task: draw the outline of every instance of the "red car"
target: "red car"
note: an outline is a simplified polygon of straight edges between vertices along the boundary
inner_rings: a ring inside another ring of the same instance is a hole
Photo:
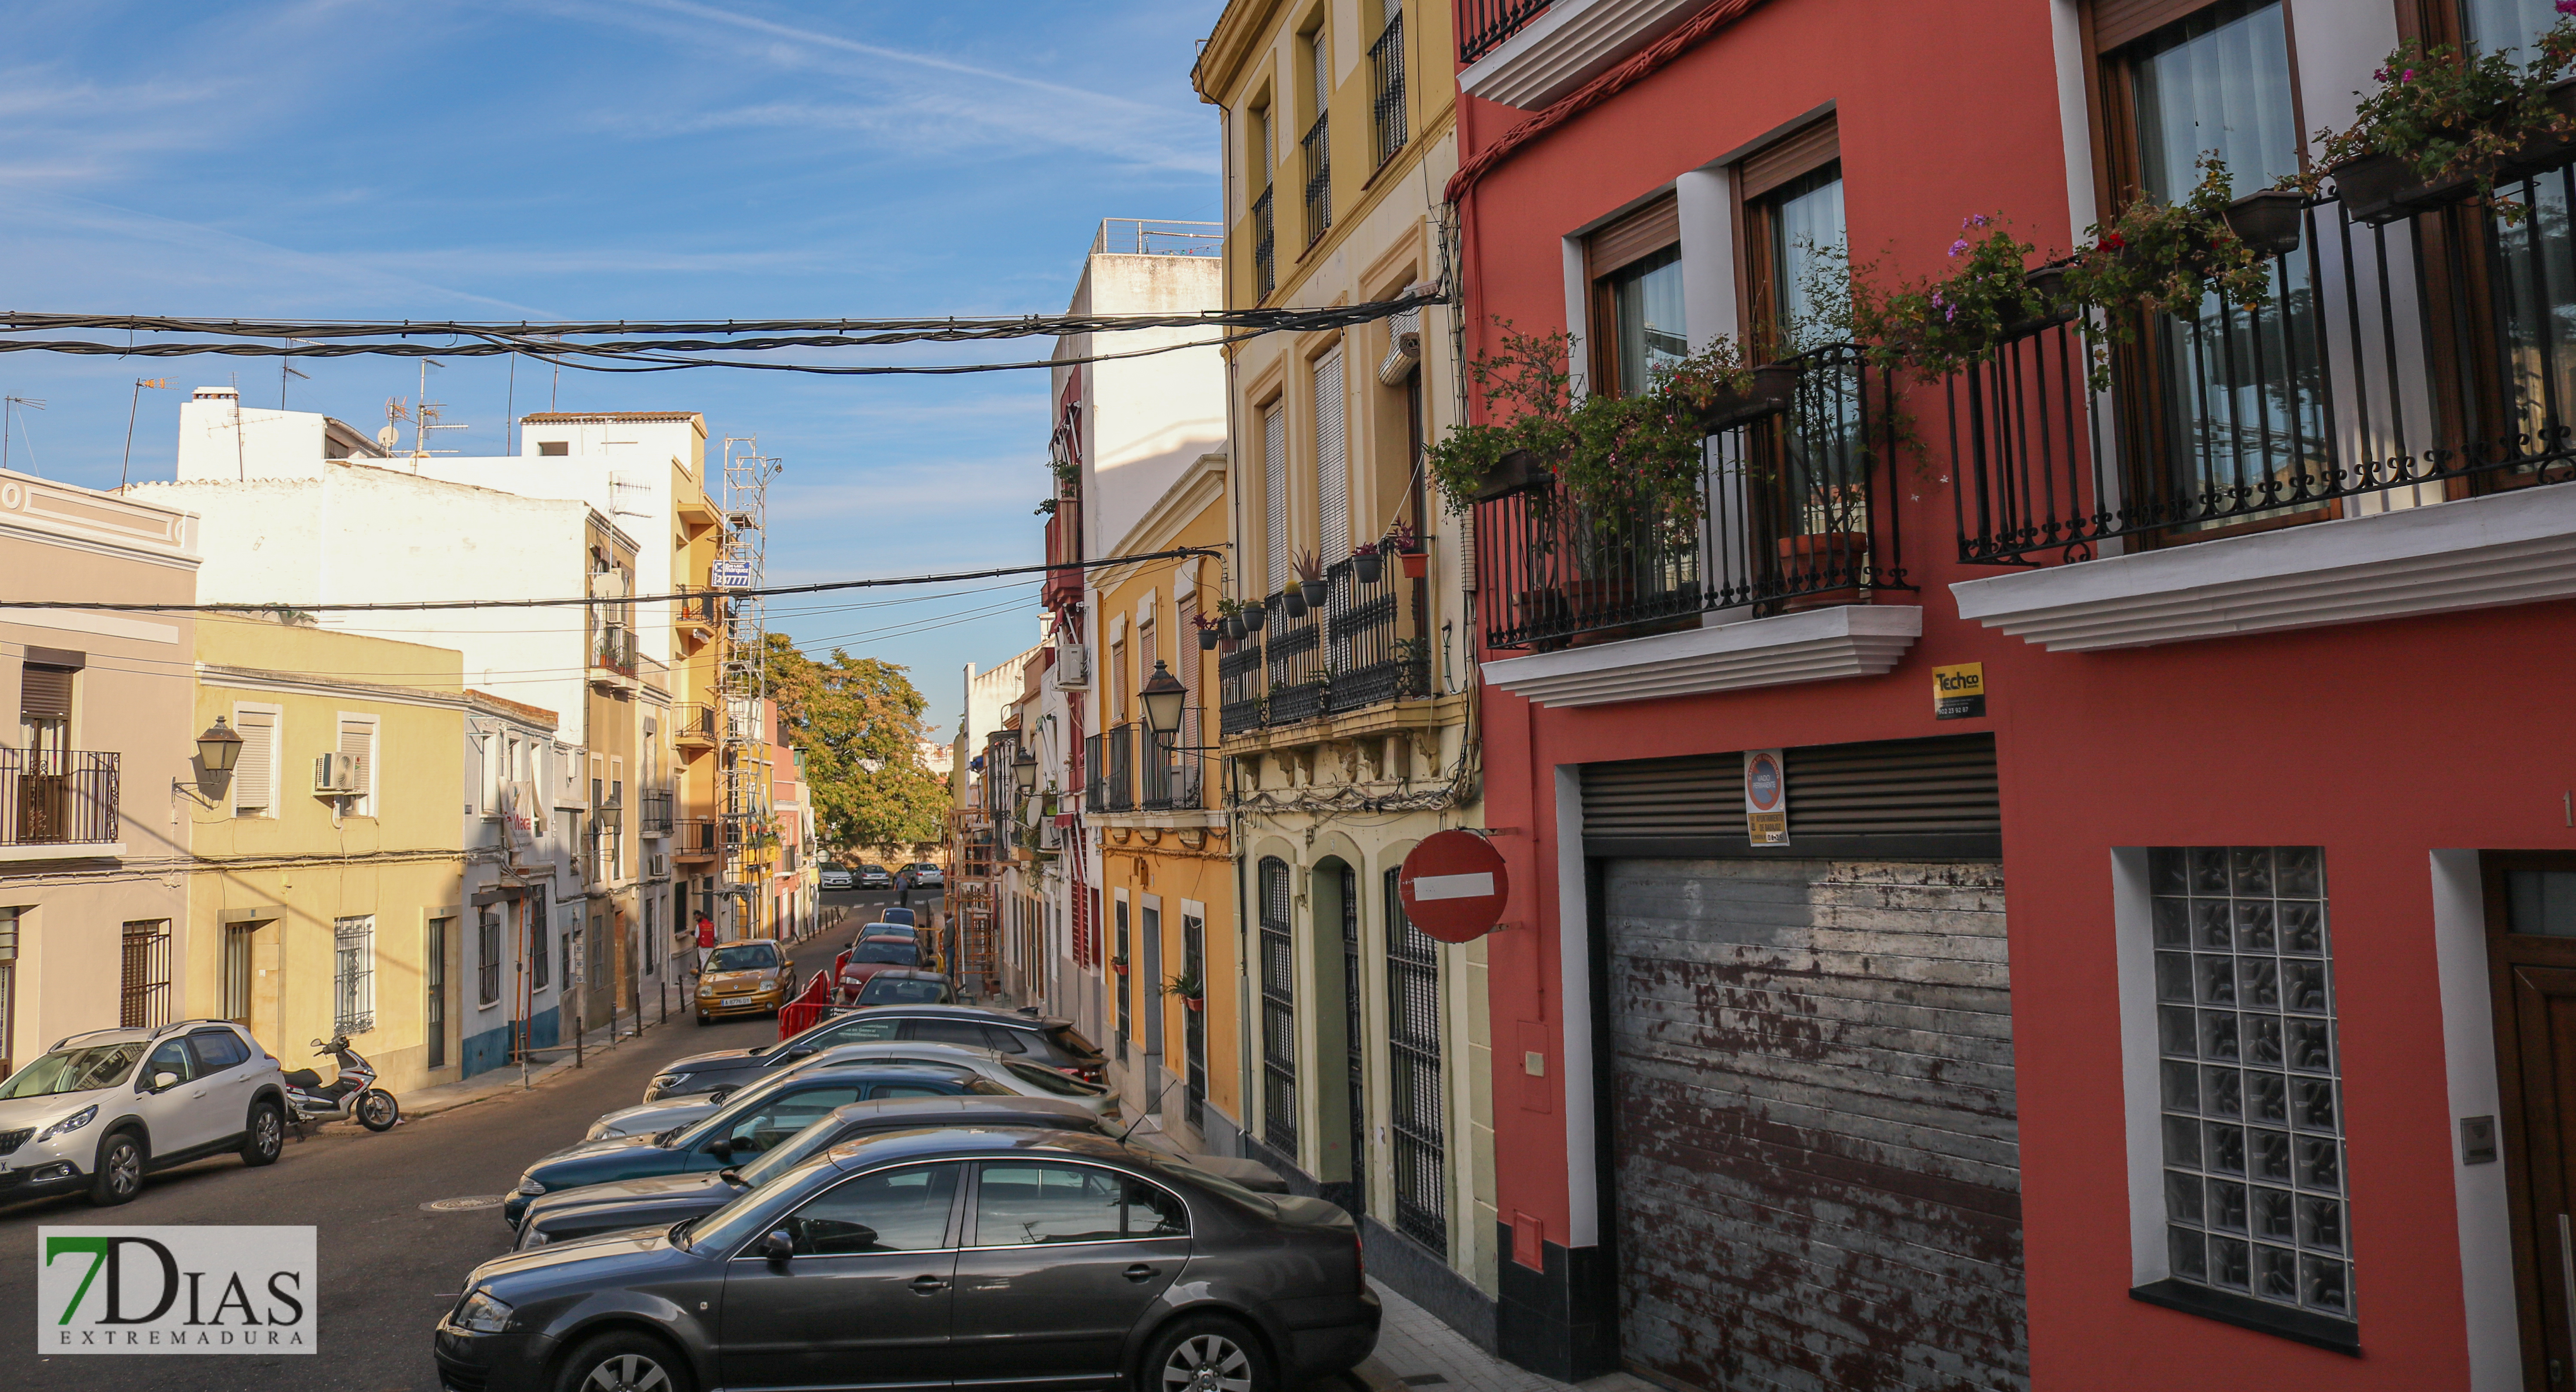
[[[845,1005],[852,1004],[868,980],[879,972],[894,968],[916,968],[919,962],[919,951],[916,941],[908,936],[872,935],[860,939],[838,964],[836,1002]]]

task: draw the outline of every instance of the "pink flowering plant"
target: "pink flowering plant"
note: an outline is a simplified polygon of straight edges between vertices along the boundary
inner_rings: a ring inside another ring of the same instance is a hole
[[[2365,155],[2380,154],[2400,159],[2424,183],[2474,180],[2477,197],[2490,203],[2507,222],[2518,223],[2525,211],[2518,202],[2494,197],[2497,175],[2535,145],[2576,140],[2576,119],[2551,101],[2551,87],[2576,71],[2576,0],[2557,0],[2558,20],[2529,46],[2529,57],[2518,63],[2509,49],[2473,55],[2453,44],[2402,43],[2373,75],[2378,89],[2363,95],[2351,127],[2319,130],[2317,166],[2281,182],[2315,195],[2326,170]]]
[[[1991,356],[2010,328],[2045,316],[2058,309],[2026,282],[2026,264],[2035,249],[2009,232],[2000,214],[1976,214],[1966,218],[1950,250],[1945,274],[1884,290],[1873,285],[1870,266],[1855,267],[1850,295],[1853,339],[1869,345],[1872,356],[1885,368],[1904,368],[1927,380],[1948,376]]]
[[[2224,215],[2234,195],[2225,163],[2211,152],[2199,160],[2202,179],[2189,195],[2171,204],[2146,195],[2133,200],[2111,219],[2087,229],[2093,245],[2077,254],[2065,271],[2066,292],[2075,303],[2110,311],[2097,319],[2097,332],[2118,341],[2133,341],[2140,318],[2129,310],[2196,318],[2212,293],[2240,311],[2268,306],[2273,295],[2269,260],[2230,229]],[[2099,354],[2094,365],[2097,389],[2108,384]]]

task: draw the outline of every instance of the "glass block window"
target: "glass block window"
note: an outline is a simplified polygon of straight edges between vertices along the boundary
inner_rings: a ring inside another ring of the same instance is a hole
[[[2157,1007],[2164,1190],[2170,1275],[2177,1280],[2339,1318],[2353,1318],[2343,1140],[2324,871],[2319,847],[2160,847],[2149,852]]]

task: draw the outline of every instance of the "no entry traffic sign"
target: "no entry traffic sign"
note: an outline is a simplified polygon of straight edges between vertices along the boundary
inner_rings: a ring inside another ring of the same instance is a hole
[[[1398,876],[1399,898],[1408,919],[1430,937],[1444,942],[1465,944],[1487,933],[1499,922],[1509,894],[1505,861],[1484,838],[1463,830],[1441,831],[1417,845],[1405,858]]]

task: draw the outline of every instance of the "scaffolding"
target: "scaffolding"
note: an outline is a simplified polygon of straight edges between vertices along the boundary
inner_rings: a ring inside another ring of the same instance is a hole
[[[735,923],[745,936],[759,923],[763,886],[754,870],[762,843],[772,844],[769,737],[763,714],[768,694],[765,598],[759,594],[765,572],[765,492],[780,466],[779,458],[761,455],[757,437],[727,437],[723,444],[724,539],[715,574],[717,587],[737,591],[726,598],[721,643],[719,770],[723,891],[737,902]]]

